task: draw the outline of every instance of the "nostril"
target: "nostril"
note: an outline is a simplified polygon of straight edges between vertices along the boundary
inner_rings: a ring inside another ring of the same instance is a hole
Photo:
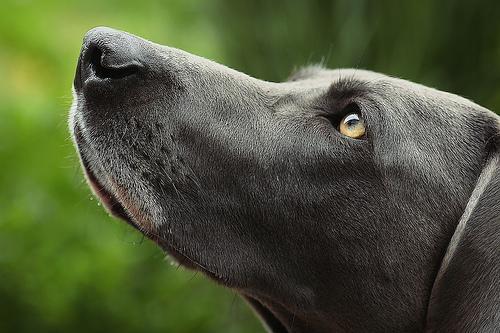
[[[137,64],[133,63],[114,65],[109,65],[105,63],[105,58],[106,56],[101,49],[97,47],[93,47],[90,51],[89,49],[90,57],[89,61],[92,70],[97,78],[104,79],[108,78],[111,79],[122,79],[135,74],[139,73],[139,67]]]

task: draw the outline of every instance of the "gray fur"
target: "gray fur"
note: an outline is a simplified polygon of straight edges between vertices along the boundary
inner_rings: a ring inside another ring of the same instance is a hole
[[[89,182],[110,212],[133,225],[186,266],[203,272],[216,281],[238,292],[255,308],[271,332],[413,332],[451,329],[490,332],[499,327],[499,196],[498,157],[499,116],[466,99],[417,84],[368,71],[351,69],[330,70],[318,67],[300,70],[283,83],[264,82],[210,61],[173,48],[157,45],[129,34],[107,28],[95,28],[86,35],[75,78],[75,96],[69,123]],[[351,139],[339,133],[335,124],[349,104],[358,106],[367,125],[366,139]],[[472,259],[475,272],[466,274]],[[472,294],[473,307],[467,305]]]

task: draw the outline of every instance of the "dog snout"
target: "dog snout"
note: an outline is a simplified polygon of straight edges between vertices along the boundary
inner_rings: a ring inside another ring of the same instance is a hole
[[[85,35],[82,48],[78,62],[74,83],[74,87],[78,91],[82,89],[89,80],[96,81],[98,84],[112,87],[117,85],[121,82],[138,75],[145,71],[145,53],[139,38],[110,28],[99,27],[91,30]]]

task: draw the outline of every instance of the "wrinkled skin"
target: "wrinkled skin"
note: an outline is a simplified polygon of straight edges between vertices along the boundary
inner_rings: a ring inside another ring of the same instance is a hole
[[[69,123],[90,185],[111,213],[125,219],[187,267],[206,273],[209,277],[241,294],[255,308],[271,332],[408,332],[424,330],[433,284],[450,241],[484,167],[497,144],[499,121],[495,114],[463,98],[395,78],[363,70],[329,70],[313,66],[299,71],[284,83],[264,82],[207,60],[176,49],[157,45],[129,34],[106,28],[95,28],[86,35],[75,78],[75,97]],[[367,126],[366,137],[351,139],[337,131],[340,118],[353,107],[360,112]]]

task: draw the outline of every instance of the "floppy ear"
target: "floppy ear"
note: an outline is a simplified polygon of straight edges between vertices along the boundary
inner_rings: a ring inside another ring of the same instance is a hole
[[[492,332],[500,330],[500,152],[498,132],[489,139],[489,152],[483,169],[449,245],[434,283],[428,308],[426,332]]]

